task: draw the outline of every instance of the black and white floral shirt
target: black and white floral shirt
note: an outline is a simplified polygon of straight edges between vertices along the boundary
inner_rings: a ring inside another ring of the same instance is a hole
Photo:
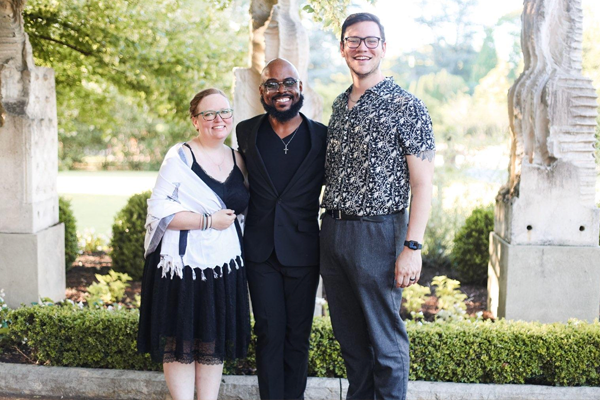
[[[326,185],[322,207],[331,210],[339,210],[352,215],[368,216],[394,213],[408,207],[409,195],[409,172],[405,155],[418,155],[435,150],[431,119],[423,102],[397,85],[390,76],[366,91],[350,111],[347,106],[350,88],[335,99],[328,129],[326,163]]]

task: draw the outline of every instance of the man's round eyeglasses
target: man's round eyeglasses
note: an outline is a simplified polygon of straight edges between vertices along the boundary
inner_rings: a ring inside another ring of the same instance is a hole
[[[233,115],[233,109],[229,108],[230,109],[223,109],[218,111],[212,110],[208,110],[201,112],[197,113],[194,117],[198,117],[198,115],[202,115],[202,118],[206,121],[210,121],[214,120],[217,116],[218,115],[223,119],[228,119],[232,117]]]
[[[279,82],[275,81],[269,81],[262,84],[262,85],[265,89],[267,92],[271,92],[278,91],[281,85],[286,89],[290,89],[294,87],[299,81],[299,80],[292,78],[287,78],[282,81]]]
[[[364,41],[366,47],[370,49],[378,48],[379,42],[383,40],[378,37],[372,36],[364,37],[364,38],[352,36],[350,37],[346,37],[344,40],[348,48],[353,49],[360,47],[362,41]]]

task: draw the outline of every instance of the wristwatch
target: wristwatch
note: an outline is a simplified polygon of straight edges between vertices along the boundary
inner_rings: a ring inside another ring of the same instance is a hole
[[[409,240],[404,242],[404,246],[405,246],[412,250],[419,250],[423,248],[422,244],[418,242],[413,240]]]

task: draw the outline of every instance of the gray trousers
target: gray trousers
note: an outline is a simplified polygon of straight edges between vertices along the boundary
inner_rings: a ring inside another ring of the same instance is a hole
[[[402,289],[395,287],[395,261],[401,251],[406,236],[408,216],[404,213],[384,216],[381,221],[358,220],[335,220],[328,215],[324,216],[322,223],[320,252],[321,269],[335,337],[339,341],[349,380],[347,399],[406,399],[409,369],[409,342],[404,324],[400,317]]]

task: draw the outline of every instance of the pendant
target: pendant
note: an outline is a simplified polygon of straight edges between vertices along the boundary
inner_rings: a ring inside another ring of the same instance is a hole
[[[287,145],[285,145],[284,150],[284,152],[287,156],[288,149]]]

